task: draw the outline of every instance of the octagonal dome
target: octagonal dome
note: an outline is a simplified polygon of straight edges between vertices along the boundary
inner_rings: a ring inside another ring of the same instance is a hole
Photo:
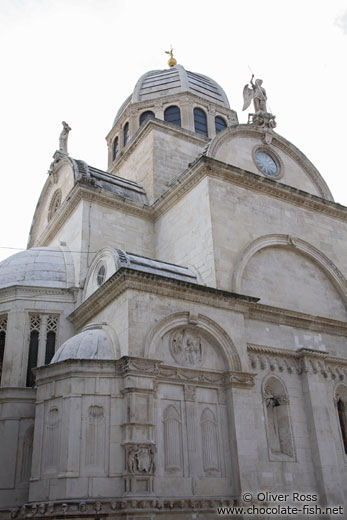
[[[17,285],[22,286],[29,286],[55,288],[68,288],[74,286],[74,268],[71,254],[59,248],[47,247],[40,247],[26,250],[15,254],[0,262],[0,288],[3,288]]]
[[[115,354],[111,339],[107,333],[102,327],[102,325],[92,324],[85,328],[82,332],[72,337],[63,343],[57,351],[51,361],[51,364],[68,359],[103,359],[110,360],[115,359]]]
[[[155,99],[184,92],[189,92],[207,100],[227,108],[230,108],[227,96],[221,86],[212,79],[204,75],[188,71],[181,65],[177,65],[171,68],[162,70],[153,70],[145,73],[138,81],[132,94],[124,102],[118,111],[114,121],[114,124],[121,114],[130,103],[136,103]]]

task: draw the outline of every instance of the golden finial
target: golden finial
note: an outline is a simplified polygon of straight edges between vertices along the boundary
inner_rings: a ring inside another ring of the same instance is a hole
[[[171,50],[169,51],[165,51],[165,53],[170,55],[168,62],[169,67],[173,67],[177,64],[177,60],[174,58],[173,53],[173,49],[171,44]]]

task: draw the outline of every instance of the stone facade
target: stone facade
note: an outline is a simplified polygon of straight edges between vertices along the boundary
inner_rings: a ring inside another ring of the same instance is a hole
[[[201,519],[218,517],[218,508],[242,504],[243,493],[252,493],[252,504],[265,506],[259,492],[316,494],[319,507],[347,507],[347,408],[346,301],[347,209],[335,203],[324,179],[302,152],[274,131],[272,114],[256,112],[245,126],[239,124],[222,88],[208,77],[188,72],[179,64],[166,71],[152,71],[141,77],[133,92],[120,109],[107,139],[110,166],[107,173],[68,156],[67,146],[55,154],[34,217],[27,250],[0,263],[0,339],[1,371],[0,406],[0,518],[63,518]]]

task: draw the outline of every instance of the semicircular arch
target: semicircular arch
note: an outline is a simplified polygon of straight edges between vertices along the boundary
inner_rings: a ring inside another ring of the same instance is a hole
[[[242,280],[244,271],[251,258],[260,250],[271,247],[287,247],[291,249],[296,250],[309,257],[315,263],[319,266],[330,280],[339,294],[345,306],[347,303],[347,282],[343,274],[329,258],[315,247],[309,243],[297,237],[281,234],[269,234],[257,238],[247,245],[241,253],[235,265],[232,280],[232,292],[241,293]]]
[[[241,371],[241,362],[240,357],[234,344],[229,336],[221,326],[211,319],[205,316],[200,314],[192,316],[191,312],[179,312],[170,315],[160,321],[149,333],[146,339],[144,350],[144,358],[156,358],[157,350],[162,339],[167,333],[183,327],[194,327],[197,331],[201,331],[211,337],[217,345],[224,362],[226,370]]]

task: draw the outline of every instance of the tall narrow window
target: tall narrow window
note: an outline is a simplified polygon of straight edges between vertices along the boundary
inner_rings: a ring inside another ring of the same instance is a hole
[[[227,127],[227,125],[225,121],[222,117],[218,116],[215,119],[215,129],[217,134],[222,131]]]
[[[144,111],[140,116],[139,122],[141,126],[145,120],[149,117],[155,117],[155,114],[151,111]]]
[[[118,154],[118,138],[117,136],[114,140],[113,145],[113,161],[117,158]]]
[[[341,433],[345,452],[347,455],[347,428],[346,419],[345,406],[342,400],[339,398],[337,402],[337,407],[340,426]]]
[[[2,371],[4,355],[5,347],[6,336],[7,326],[7,316],[4,316],[0,317],[0,383],[1,381]]]
[[[207,128],[207,120],[205,112],[202,109],[198,108],[194,108],[194,120],[195,132],[206,136],[208,135]]]
[[[45,364],[49,364],[53,357],[55,352],[56,338],[57,331],[58,317],[56,316],[47,316],[46,337],[45,361]]]
[[[27,368],[26,387],[33,387],[35,383],[35,378],[31,370],[37,366],[38,353],[39,347],[39,340],[41,324],[41,315],[32,315],[30,318],[30,328],[28,360]]]
[[[123,132],[123,146],[126,146],[128,142],[129,138],[129,123],[127,122],[124,127]]]
[[[164,115],[164,120],[178,126],[181,126],[181,117],[180,110],[178,106],[170,106],[165,110]]]

